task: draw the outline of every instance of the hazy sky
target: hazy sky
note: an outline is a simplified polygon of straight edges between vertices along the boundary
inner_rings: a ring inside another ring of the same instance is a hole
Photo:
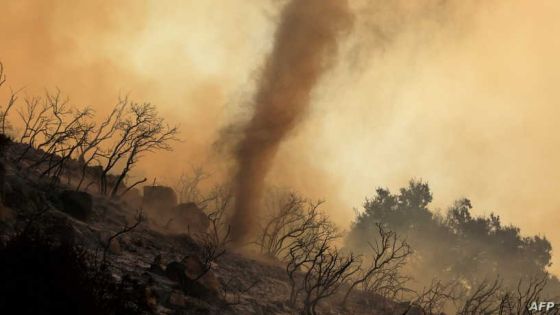
[[[413,177],[429,181],[434,193],[436,206],[443,209],[455,199],[466,196],[472,199],[476,213],[498,212],[505,220],[521,227],[523,233],[545,234],[556,247],[560,247],[560,233],[557,227],[560,220],[560,136],[557,125],[560,119],[560,37],[560,2],[555,0],[423,1],[386,1],[352,0],[356,26],[342,45],[338,63],[315,90],[312,107],[303,123],[282,147],[269,180],[272,184],[292,187],[316,198],[324,197],[332,214],[343,222],[350,222],[355,207],[379,185],[397,189]],[[218,169],[225,153],[214,150],[219,131],[233,122],[244,119],[251,110],[250,101],[261,66],[272,45],[272,38],[282,0],[248,0],[118,1],[35,1],[2,1],[0,59],[7,67],[9,85],[15,88],[25,87],[28,94],[40,93],[46,88],[60,87],[77,104],[88,104],[102,112],[110,108],[119,94],[130,93],[133,98],[156,103],[166,118],[181,125],[183,141],[174,153],[159,154],[144,161],[141,172],[171,183],[177,170],[206,162],[208,169]],[[554,270],[560,273],[560,256],[556,256]]]

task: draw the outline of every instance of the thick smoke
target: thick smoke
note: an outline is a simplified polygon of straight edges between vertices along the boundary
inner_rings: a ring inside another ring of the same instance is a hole
[[[280,18],[280,23],[275,36],[274,47],[265,65],[254,100],[255,112],[243,131],[243,136],[236,152],[236,158],[238,169],[234,184],[236,203],[232,223],[232,237],[238,245],[244,243],[251,234],[251,229],[257,221],[259,204],[263,191],[264,181],[279,146],[289,133],[295,128],[305,115],[309,105],[313,88],[332,62],[337,48],[337,40],[340,34],[349,30],[352,20],[347,1],[343,0],[292,0],[285,7]]]
[[[230,112],[226,105],[231,97],[247,79],[248,69],[262,53],[242,39],[251,31],[258,30],[259,43],[269,38],[270,34],[261,11],[265,1],[244,0],[227,2],[220,0],[196,1],[168,0],[164,4],[156,0],[141,1],[129,0],[117,1],[32,1],[3,1],[0,6],[4,15],[0,22],[0,28],[3,34],[0,43],[0,61],[4,64],[8,77],[5,88],[0,90],[1,107],[11,88],[20,91],[21,102],[27,96],[40,96],[47,90],[52,91],[58,87],[74,106],[91,106],[101,118],[111,110],[120,95],[128,95],[132,100],[152,102],[169,122],[179,124],[182,142],[176,144],[173,152],[162,152],[148,155],[140,161],[135,178],[156,178],[159,184],[173,185],[181,171],[188,172],[192,166],[204,165],[208,171],[216,175],[220,157],[214,154],[211,144],[218,135],[219,127],[229,119]],[[13,110],[10,120],[19,121],[17,112]],[[212,28],[208,24],[212,19],[220,20]]]
[[[279,149],[267,180],[275,185],[287,186],[309,197],[326,199],[329,215],[342,225],[348,224],[354,207],[379,184],[396,190],[413,177],[426,179],[436,193],[434,208],[444,208],[465,194],[477,203],[477,215],[496,210],[504,220],[522,228],[523,233],[545,234],[555,247],[560,241],[555,218],[560,208],[559,179],[560,141],[556,128],[560,114],[560,90],[556,86],[560,79],[559,1],[491,0],[444,1],[438,0],[349,0],[354,16],[352,31],[339,49],[336,67],[322,78],[305,121]],[[128,93],[136,100],[153,102],[169,121],[181,123],[182,141],[171,152],[149,155],[139,162],[140,177],[156,177],[159,183],[172,185],[179,170],[202,164],[213,174],[228,175],[229,157],[212,151],[211,145],[220,135],[221,128],[245,114],[243,101],[255,88],[251,70],[267,56],[277,24],[277,4],[288,0],[188,0],[104,1],[30,0],[26,1],[2,1],[0,56],[9,77],[4,93],[22,88],[21,99],[58,87],[77,105],[90,105],[101,115],[111,107],[120,93]],[[552,271],[560,272],[558,254],[554,252]],[[214,166],[215,160],[226,165]]]

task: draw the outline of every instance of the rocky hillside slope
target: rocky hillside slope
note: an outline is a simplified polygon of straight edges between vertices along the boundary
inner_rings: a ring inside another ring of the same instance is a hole
[[[85,253],[87,266],[95,278],[102,274],[108,275],[104,283],[109,282],[114,290],[94,290],[104,302],[108,300],[106,296],[120,292],[116,298],[125,300],[129,313],[150,314],[298,314],[301,307],[288,304],[290,285],[285,270],[280,263],[236,252],[228,248],[216,261],[206,262],[208,247],[201,239],[192,237],[192,229],[208,223],[196,216],[204,213],[194,205],[181,205],[171,212],[161,210],[161,216],[176,216],[164,224],[158,214],[158,203],[149,205],[151,209],[138,213],[146,201],[139,192],[131,191],[127,198],[113,199],[93,193],[78,192],[68,183],[55,183],[39,176],[38,172],[14,163],[6,153],[2,158],[2,168],[0,173],[2,200],[0,215],[1,252],[5,255],[19,255],[30,247],[18,247],[18,237],[47,243],[52,256],[52,248],[71,248]],[[409,306],[390,302],[378,297],[364,296],[356,293],[346,308],[339,307],[340,296],[335,295],[319,305],[318,314],[405,314]],[[34,291],[41,279],[34,277],[33,288],[14,293],[5,280],[0,287],[0,314],[32,314],[31,308],[21,306],[18,312],[6,311],[14,306],[7,296],[25,296],[29,304],[50,305],[54,301],[42,301],[53,298],[36,292],[62,292],[60,298],[67,301],[74,300],[72,289],[49,287],[53,283],[41,283],[46,291]],[[2,277],[13,278],[18,285],[22,283],[19,271],[29,271],[50,273],[49,269],[38,271],[50,265],[40,261],[40,255],[36,249],[33,256],[1,257]],[[72,267],[62,266],[62,274],[71,273]],[[76,313],[84,314],[89,313],[77,307]],[[111,310],[115,315],[127,312]],[[59,279],[63,285],[69,279]],[[81,286],[95,286],[87,282]],[[37,256],[30,261],[22,260]],[[26,238],[27,233],[35,236]],[[18,268],[19,263],[26,268]]]

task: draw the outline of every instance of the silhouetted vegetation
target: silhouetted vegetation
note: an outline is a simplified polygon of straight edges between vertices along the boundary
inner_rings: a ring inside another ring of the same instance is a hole
[[[320,212],[319,208],[322,203],[321,201],[313,202],[308,201],[294,193],[271,192],[269,200],[269,215],[258,235],[256,242],[262,254],[274,258],[281,258],[285,256],[288,249],[292,247],[295,241],[309,233],[311,233],[331,224],[325,215]]]
[[[6,171],[5,158],[6,152],[8,148],[12,142],[10,138],[6,135],[4,134],[0,134],[0,204],[4,202],[4,196]]]
[[[18,104],[17,92],[12,91],[6,105],[0,112],[0,129],[3,135],[9,131],[8,117],[11,110],[16,110],[19,121],[12,121],[12,125],[18,126],[10,131],[16,142],[23,145],[13,152],[12,158],[20,168],[27,168],[38,173],[40,177],[50,178],[53,183],[59,183],[65,174],[69,185],[73,179],[77,179],[76,190],[85,189],[96,184],[100,193],[116,197],[137,185],[146,181],[145,178],[125,184],[133,167],[144,154],[160,150],[171,150],[170,143],[177,140],[178,127],[169,125],[159,114],[154,105],[147,103],[139,103],[121,97],[110,113],[104,118],[95,117],[95,113],[91,107],[80,108],[71,105],[69,100],[58,89],[53,93],[47,91],[43,97],[25,97],[22,104]],[[0,87],[6,82],[6,76],[0,63]],[[90,182],[84,186],[86,180]]]
[[[358,287],[363,291],[383,296],[392,299],[396,299],[401,294],[408,290],[406,286],[409,278],[403,274],[402,270],[412,252],[410,247],[406,241],[400,240],[395,232],[386,230],[381,223],[378,222],[376,238],[372,241],[368,243],[370,250],[364,258],[364,261],[357,274],[352,280],[342,302],[344,306],[353,290]]]
[[[200,273],[195,277],[195,281],[198,280],[207,274],[211,269],[213,264],[226,253],[226,249],[230,240],[230,227],[225,222],[223,217],[224,213],[219,211],[216,211],[209,214],[210,225],[208,230],[204,233],[194,236],[200,245],[200,257],[203,267]]]
[[[354,254],[350,251],[341,250],[338,244],[343,235],[326,215],[320,211],[321,201],[313,202],[305,199],[292,192],[287,192],[280,190],[272,190],[266,202],[269,214],[259,232],[255,243],[263,255],[284,262],[290,288],[290,305],[301,310],[301,314],[316,314],[318,306],[326,298],[333,298],[345,307],[353,291],[359,290],[371,296],[381,296],[392,299],[405,291],[410,291],[406,287],[407,278],[401,270],[411,252],[410,246],[393,232],[378,224],[377,231],[379,239],[369,243],[370,251],[361,255]]]
[[[9,126],[7,121],[7,117],[10,111],[16,103],[18,96],[18,91],[14,91],[12,90],[9,95],[8,99],[3,107],[4,108],[0,107],[0,134],[5,135],[7,130]],[[0,88],[6,83],[7,78],[6,74],[4,70],[4,66],[0,61]]]
[[[119,281],[114,280],[106,265],[99,264],[95,256],[84,249],[65,243],[58,243],[34,230],[28,230],[13,237],[0,247],[0,314],[89,314],[93,315],[116,314],[140,314],[148,308],[144,302],[143,290],[133,281],[125,277]]]
[[[432,198],[432,194],[427,183],[412,180],[409,185],[395,194],[386,189],[378,188],[375,196],[364,203],[364,211],[358,215],[347,240],[348,247],[361,252],[366,252],[369,243],[379,239],[377,229],[380,224],[406,238],[414,252],[406,268],[409,274],[421,283],[430,283],[435,277],[438,285],[427,291],[439,300],[443,296],[452,296],[448,293],[441,293],[446,286],[441,283],[460,283],[463,288],[480,288],[482,299],[475,293],[464,292],[463,297],[474,296],[470,304],[463,307],[469,310],[476,301],[477,309],[495,308],[499,304],[494,297],[504,297],[495,287],[505,290],[516,287],[521,278],[526,275],[540,279],[546,279],[549,285],[541,290],[550,295],[559,289],[557,278],[548,274],[547,269],[551,263],[551,245],[545,237],[535,236],[522,236],[518,227],[503,224],[499,216],[492,214],[485,216],[476,216],[471,213],[472,207],[470,200],[462,199],[457,201],[443,214],[436,213],[429,208]],[[501,280],[497,283],[488,280],[499,276]]]
[[[458,301],[464,293],[464,292],[458,282],[454,281],[445,283],[439,280],[433,280],[429,285],[416,292],[416,295],[410,304],[409,310],[414,306],[418,306],[427,314],[441,314],[449,303],[454,303]]]
[[[287,306],[305,315],[317,314],[322,302],[331,299],[341,312],[352,312],[347,306],[358,295],[385,301],[402,301],[409,310],[421,309],[424,314],[439,314],[453,305],[457,314],[526,314],[528,303],[555,296],[560,290],[560,282],[546,270],[551,264],[551,243],[543,236],[521,236],[520,229],[512,225],[504,225],[498,215],[474,216],[470,199],[459,199],[444,214],[431,210],[432,194],[427,183],[412,180],[408,186],[394,193],[380,187],[371,199],[366,199],[363,212],[358,215],[346,239],[346,247],[340,246],[343,234],[321,209],[322,201],[310,201],[294,193],[277,192],[267,199],[265,216],[259,218],[261,226],[252,245],[264,256],[282,264]],[[113,241],[137,228],[144,219],[139,212],[133,225],[126,224],[104,242],[100,257],[93,252],[34,229],[33,222],[52,207],[81,220],[86,221],[54,202],[61,189],[66,193],[97,187],[97,192],[108,197],[119,197],[147,179],[129,182],[131,171],[144,153],[171,149],[171,143],[176,140],[177,128],[167,124],[153,105],[121,98],[108,115],[99,121],[91,108],[73,108],[59,90],[41,97],[26,97],[20,105],[17,92],[12,91],[6,104],[0,112],[0,200],[4,202],[5,163],[9,160],[11,168],[37,182],[49,181],[49,190],[40,195],[42,208],[30,217],[25,227],[0,246],[0,313],[36,314],[138,314],[148,310],[144,289],[124,273],[119,281],[112,276],[108,254]],[[188,253],[182,261],[171,261],[163,271],[159,254],[150,270],[177,283],[185,295],[225,305],[241,304],[244,295],[260,283],[259,278],[245,284],[231,280],[219,282],[214,274],[231,241],[230,215],[235,201],[229,185],[218,186],[207,194],[198,186],[209,177],[200,168],[179,178],[177,189],[180,202],[192,204],[209,225],[192,220],[185,227],[189,242],[196,243],[196,250]],[[11,187],[12,199],[22,202],[5,203],[17,211],[28,210],[23,185]],[[7,119],[12,110],[19,116],[17,133]],[[7,80],[0,63],[0,87]],[[190,211],[190,204],[173,213]],[[60,184],[65,175],[68,181],[66,185]]]
[[[295,306],[299,301],[298,297],[302,294],[301,314],[310,315],[315,314],[318,303],[322,300],[333,295],[347,283],[358,270],[359,266],[358,258],[352,254],[346,254],[337,249],[333,242],[341,236],[334,226],[325,222],[307,230],[292,241],[286,256],[286,270],[291,284],[290,303]]]

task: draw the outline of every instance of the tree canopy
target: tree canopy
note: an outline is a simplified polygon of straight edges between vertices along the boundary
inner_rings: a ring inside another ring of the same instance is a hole
[[[473,283],[492,277],[500,276],[507,281],[511,279],[512,283],[524,275],[543,275],[551,264],[551,244],[544,236],[523,236],[517,226],[504,224],[498,215],[492,213],[487,216],[477,216],[472,213],[472,202],[468,199],[460,199],[450,206],[444,214],[438,213],[429,208],[433,196],[428,184],[421,181],[411,180],[407,187],[401,188],[398,193],[391,193],[388,189],[378,188],[373,198],[367,198],[363,206],[363,211],[356,218],[347,240],[348,247],[363,251],[375,236],[376,224],[383,224],[403,237],[409,242],[414,252],[413,258],[409,265],[411,274],[420,281],[429,281],[434,278],[446,280],[454,279],[467,283]]]

